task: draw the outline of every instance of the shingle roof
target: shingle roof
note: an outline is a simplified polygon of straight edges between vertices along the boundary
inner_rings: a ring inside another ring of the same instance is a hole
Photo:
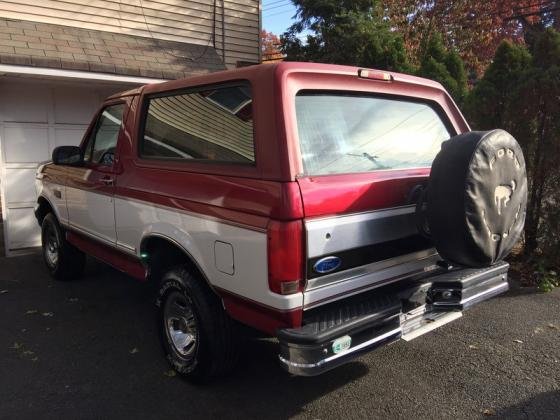
[[[0,63],[6,64],[77,70],[166,79],[175,79],[224,69],[225,67],[220,57],[211,45],[207,46],[161,40],[64,26],[0,18]]]

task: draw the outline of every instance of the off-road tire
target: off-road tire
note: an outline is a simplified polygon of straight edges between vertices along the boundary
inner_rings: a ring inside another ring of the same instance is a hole
[[[206,383],[216,377],[225,375],[235,367],[238,357],[238,335],[235,323],[226,313],[219,299],[204,281],[191,273],[187,266],[178,266],[169,270],[162,276],[156,302],[158,309],[158,328],[165,355],[174,370],[190,381],[196,383]],[[189,334],[196,338],[195,348],[176,346],[171,336],[169,321],[180,317],[180,313],[170,316],[170,305],[177,300],[190,308],[184,309],[186,323],[191,324],[190,315],[191,309],[196,325],[196,333],[189,329]]]
[[[74,280],[80,277],[84,270],[86,259],[85,254],[67,241],[64,232],[53,213],[49,213],[44,218],[41,225],[42,253],[45,264],[51,276],[56,280],[67,281]]]

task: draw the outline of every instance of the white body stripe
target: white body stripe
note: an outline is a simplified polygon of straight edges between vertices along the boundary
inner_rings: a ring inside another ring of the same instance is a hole
[[[142,239],[151,235],[158,235],[171,239],[179,244],[191,255],[212,285],[267,306],[282,310],[289,310],[303,306],[303,297],[301,293],[283,296],[270,292],[268,284],[267,257],[267,237],[266,233],[232,225],[201,216],[197,216],[135,200],[115,198],[115,213],[119,248],[123,250],[134,250],[138,256]],[[217,241],[231,245],[233,249],[234,263],[233,275],[219,270],[215,260],[215,245]]]
[[[64,225],[68,224],[68,215],[65,196],[65,187],[61,185],[52,183],[45,180],[36,180],[37,197],[41,196],[47,200],[53,208],[55,215],[60,223]],[[55,195],[55,191],[57,191],[57,195]]]
[[[114,200],[112,196],[102,194],[94,193],[76,188],[66,187],[66,197],[69,219],[69,225],[83,231],[96,236],[104,241],[112,244],[116,243]]]

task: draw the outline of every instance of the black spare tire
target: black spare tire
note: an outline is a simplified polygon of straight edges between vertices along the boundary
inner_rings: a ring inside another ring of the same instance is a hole
[[[443,143],[441,150],[433,162],[428,186],[427,203],[427,218],[432,239],[437,250],[444,259],[453,264],[471,267],[482,267],[491,265],[503,259],[509,254],[521,235],[524,226],[527,198],[527,183],[524,157],[520,146],[510,134],[503,130],[475,131],[456,136]]]

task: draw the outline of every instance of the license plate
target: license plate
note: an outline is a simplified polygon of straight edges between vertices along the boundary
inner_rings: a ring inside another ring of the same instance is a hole
[[[337,354],[347,350],[351,347],[351,344],[352,340],[350,336],[346,335],[335,340],[332,344],[332,350],[334,354]]]

